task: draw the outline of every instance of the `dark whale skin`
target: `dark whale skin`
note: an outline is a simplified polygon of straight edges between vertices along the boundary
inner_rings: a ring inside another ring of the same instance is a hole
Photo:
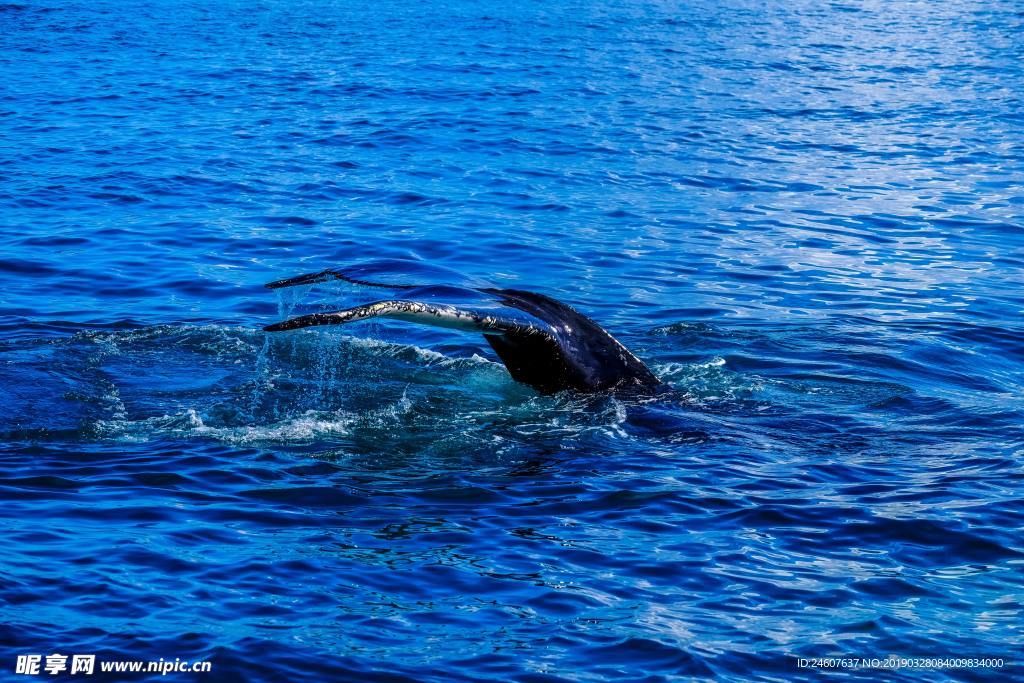
[[[272,289],[313,284],[335,279],[358,285],[389,289],[403,294],[402,298],[377,301],[344,310],[300,316],[266,326],[265,331],[276,332],[314,326],[343,324],[376,317],[388,317],[430,325],[480,331],[515,380],[546,394],[569,390],[588,393],[645,394],[657,392],[663,385],[646,365],[596,322],[568,305],[549,296],[527,290],[487,287],[375,282],[366,278],[365,274],[377,275],[407,265],[400,261],[380,261],[343,270],[331,269],[271,282],[265,286]],[[513,314],[509,309],[519,311],[527,316]]]
[[[524,290],[496,289],[487,291],[498,296],[503,304],[524,311],[549,324],[552,330],[552,337],[511,333],[484,336],[515,379],[547,394],[569,389],[584,392],[643,393],[655,391],[662,383],[643,363],[603,328],[591,319],[564,303],[545,295]]]

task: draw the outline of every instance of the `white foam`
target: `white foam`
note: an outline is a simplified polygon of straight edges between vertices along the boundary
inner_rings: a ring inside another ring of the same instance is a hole
[[[219,426],[209,426],[195,409],[190,408],[180,414],[148,418],[140,420],[103,420],[96,423],[95,427],[100,436],[132,442],[145,441],[160,436],[179,436],[204,437],[237,444],[304,441],[349,435],[353,424],[360,420],[356,414],[341,411],[330,413],[311,411],[276,422],[261,425]]]

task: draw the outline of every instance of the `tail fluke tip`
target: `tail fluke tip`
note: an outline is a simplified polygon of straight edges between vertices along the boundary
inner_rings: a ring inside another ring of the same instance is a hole
[[[289,278],[273,281],[265,284],[264,286],[269,289],[277,289],[287,287],[313,284],[327,281],[338,277],[338,274],[329,269],[318,272],[305,274]]]

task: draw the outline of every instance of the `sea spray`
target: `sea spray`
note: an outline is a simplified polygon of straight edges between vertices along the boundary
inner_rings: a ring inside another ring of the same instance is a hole
[[[271,344],[269,336],[265,336],[261,347],[255,359],[253,380],[250,384],[250,388],[248,408],[250,413],[255,414],[263,402],[266,392],[273,389],[273,382],[271,377],[269,357]]]

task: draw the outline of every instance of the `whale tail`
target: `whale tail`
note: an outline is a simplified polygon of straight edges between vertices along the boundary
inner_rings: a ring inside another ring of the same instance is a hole
[[[289,287],[309,285],[336,280],[344,281],[356,285],[396,289],[412,289],[418,285],[402,284],[389,284],[369,281],[348,274],[343,271],[331,269],[324,270],[266,283],[265,287],[269,289],[277,289]]]
[[[386,299],[336,311],[308,314],[265,326],[264,331],[277,332],[316,326],[346,324],[374,318],[388,318],[432,326],[481,333],[515,380],[530,385],[542,393],[552,393],[565,389],[584,391],[648,392],[657,388],[661,383],[642,362],[597,323],[560,301],[534,292],[485,286],[438,267],[400,261],[379,261],[340,270],[331,269],[268,283],[271,289],[340,280],[359,285],[392,289],[401,292],[401,298]],[[444,275],[452,277],[459,285],[413,285],[408,281],[433,274],[439,282]]]
[[[379,317],[403,320],[438,327],[481,332],[485,334],[546,334],[542,328],[508,318],[504,318],[450,305],[438,304],[409,300],[382,300],[342,310],[304,315],[266,326],[263,331],[276,332],[315,326],[344,324]]]
[[[489,283],[448,268],[424,262],[405,259],[382,259],[338,268],[332,268],[266,283],[265,287],[272,289],[309,285],[332,281],[340,281],[355,285],[396,290],[409,290],[422,287],[429,283],[440,283],[478,290],[492,286]]]
[[[581,390],[589,389],[584,383],[574,381],[556,337],[542,327],[510,318],[492,315],[447,305],[436,305],[418,301],[385,300],[337,311],[303,315],[263,327],[266,332],[278,332],[316,326],[345,324],[375,318],[387,318],[452,329],[480,332],[516,381],[532,386],[542,393],[553,393],[569,387]]]

